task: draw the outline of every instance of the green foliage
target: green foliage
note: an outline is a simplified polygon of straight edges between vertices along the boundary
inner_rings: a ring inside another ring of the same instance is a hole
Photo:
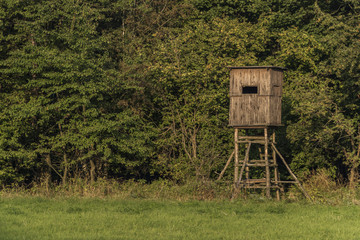
[[[166,40],[160,42],[156,54],[156,62],[152,67],[156,80],[155,87],[164,94],[157,97],[158,105],[163,109],[161,127],[165,138],[159,139],[158,143],[163,155],[161,165],[171,165],[169,170],[175,179],[182,180],[189,174],[209,178],[213,171],[220,168],[218,158],[226,159],[231,152],[229,144],[231,140],[231,132],[226,127],[228,115],[228,80],[226,66],[235,65],[251,65],[256,63],[256,53],[264,51],[263,44],[266,32],[252,28],[249,23],[241,23],[236,20],[215,18],[210,23],[201,19],[190,23],[181,29],[175,29],[168,33]]]
[[[6,35],[5,41],[19,41],[7,52],[8,56],[1,64],[3,77],[9,79],[12,86],[10,91],[5,93],[1,117],[1,165],[14,169],[5,172],[0,178],[3,184],[9,183],[7,173],[25,170],[26,174],[22,174],[23,179],[12,179],[18,181],[28,178],[32,169],[45,169],[45,162],[65,183],[68,175],[75,176],[74,174],[89,176],[93,179],[98,174],[105,176],[111,171],[117,174],[122,167],[125,174],[135,175],[142,172],[141,167],[145,164],[143,160],[151,157],[150,149],[151,129],[137,111],[126,105],[134,91],[138,91],[139,86],[122,79],[116,68],[116,63],[110,56],[107,37],[98,27],[105,18],[95,3],[64,1],[46,1],[18,7],[18,12],[13,22],[12,31]]]
[[[106,0],[18,1],[2,0],[0,4],[0,185],[10,185],[14,183],[29,183],[38,179],[48,178],[50,182],[62,182],[65,186],[69,178],[80,177],[94,182],[96,178],[133,179],[151,180],[162,178],[185,182],[187,178],[215,179],[232,150],[232,131],[228,127],[228,66],[261,65],[278,65],[288,68],[285,79],[283,102],[285,128],[279,142],[296,173],[305,176],[319,168],[327,168],[333,177],[347,178],[353,187],[358,179],[360,153],[359,116],[360,97],[359,66],[360,47],[359,36],[360,4],[354,0],[303,1],[287,0],[154,0],[122,1]]]

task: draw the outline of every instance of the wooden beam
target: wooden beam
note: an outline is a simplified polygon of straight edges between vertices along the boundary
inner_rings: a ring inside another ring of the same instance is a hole
[[[236,142],[239,143],[246,143],[251,142],[254,143],[263,144],[266,142],[263,140],[240,140]]]
[[[277,186],[279,186],[280,176],[277,165],[276,154],[277,153],[273,150],[272,149],[272,154],[273,162],[275,166],[274,172],[275,184]],[[279,202],[280,200],[280,190],[278,187],[276,190],[276,197]],[[276,141],[275,131],[274,131],[271,138],[272,142],[273,143],[277,142]]]
[[[298,182],[294,181],[286,181],[281,180],[277,181],[272,181],[275,183],[292,183],[293,184]]]
[[[245,140],[262,140],[265,138],[262,136],[239,136],[238,139]]]
[[[241,169],[237,183],[236,182],[236,187],[238,187],[241,181],[243,173],[244,170],[246,165],[249,158],[249,154],[251,146],[251,143],[249,143],[247,148],[244,161]]]
[[[238,172],[239,168],[238,166],[239,162],[238,155],[238,142],[237,144],[238,138],[238,130],[239,129],[235,128],[234,136],[235,150],[234,148],[235,160],[234,181],[235,185],[238,179]]]
[[[300,190],[302,191],[306,198],[310,200],[311,202],[312,200],[311,198],[302,186],[299,180],[298,179],[293,173],[283,157],[277,149],[275,145],[272,143],[271,142],[272,147],[276,152],[281,159],[284,164],[286,167],[291,176],[294,178]]]
[[[229,158],[226,163],[225,167],[224,168],[220,174],[217,180],[220,180],[223,176],[232,159],[234,155],[235,151],[235,149],[231,154]]]
[[[264,128],[264,136],[265,140],[264,149],[265,161],[266,167],[265,165],[266,177],[266,194],[267,198],[271,198],[270,185],[271,187],[270,170],[269,164],[268,147],[268,143],[269,145],[268,138],[268,129],[266,128]]]

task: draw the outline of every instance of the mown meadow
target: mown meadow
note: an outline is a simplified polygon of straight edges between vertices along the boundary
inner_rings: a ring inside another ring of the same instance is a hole
[[[263,200],[220,201],[177,201],[163,200],[92,198],[55,198],[33,197],[1,197],[0,202],[0,227],[1,239],[161,239],[357,239],[360,234],[360,207],[354,205],[350,206],[342,205],[334,206],[304,203],[274,202]]]
[[[298,188],[289,188],[283,196],[281,201],[269,200],[262,191],[241,192],[236,198],[232,198],[233,189],[230,184],[191,181],[182,185],[164,181],[158,181],[151,184],[131,181],[122,183],[106,181],[98,181],[93,184],[75,181],[71,184],[54,186],[34,185],[29,188],[19,187],[8,188],[0,191],[0,239],[357,239],[360,233],[360,201],[360,192],[350,190],[345,186],[341,187],[328,179],[318,177],[304,184],[313,201],[307,201]]]

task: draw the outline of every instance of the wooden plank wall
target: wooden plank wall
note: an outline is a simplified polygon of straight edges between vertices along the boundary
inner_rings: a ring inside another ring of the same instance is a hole
[[[282,71],[266,68],[258,68],[256,69],[232,69],[230,72],[230,103],[229,122],[230,126],[256,126],[281,125],[281,105],[282,83],[282,79],[283,75]],[[242,86],[258,86],[258,94],[242,94]]]
[[[270,81],[269,83],[270,76],[270,72],[266,69],[232,69],[230,73],[230,97],[236,95],[241,95],[243,86],[257,86],[259,91],[258,94],[261,95],[270,95]]]
[[[283,72],[275,69],[271,69],[271,76],[272,92],[270,102],[270,113],[271,111],[270,124],[273,125],[281,125],[281,98],[282,94],[283,78]]]

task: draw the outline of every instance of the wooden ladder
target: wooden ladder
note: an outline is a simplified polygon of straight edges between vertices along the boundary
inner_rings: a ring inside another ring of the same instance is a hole
[[[236,196],[240,189],[265,189],[267,198],[271,198],[271,189],[276,190],[276,198],[280,201],[280,192],[284,192],[283,184],[296,184],[306,197],[311,201],[310,197],[302,186],[300,182],[291,170],[287,163],[276,147],[275,131],[269,138],[268,133],[268,128],[264,127],[264,136],[238,136],[238,129],[235,127],[235,148],[227,162],[224,169],[220,174],[218,180],[220,180],[234,155],[235,162],[234,183]],[[278,168],[277,156],[281,159],[282,163],[286,168],[293,180],[289,181],[284,181],[280,180],[280,174]],[[254,168],[252,167],[264,168],[265,177],[261,179],[254,179],[250,178],[250,168]],[[255,159],[250,159],[250,151],[255,144],[260,145],[259,150],[259,158]],[[243,160],[239,160],[239,144],[245,144],[246,146],[245,156]],[[269,154],[269,150],[271,150],[271,154]]]

